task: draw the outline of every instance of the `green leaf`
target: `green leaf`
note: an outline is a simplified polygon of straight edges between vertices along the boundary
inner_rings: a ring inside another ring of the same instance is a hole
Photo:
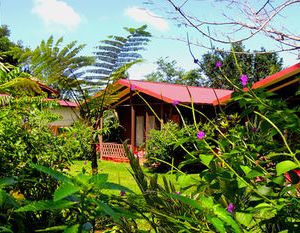
[[[273,206],[271,204],[265,203],[262,203],[258,204],[256,207],[255,205],[255,209],[273,209]]]
[[[13,231],[5,227],[1,226],[0,227],[0,232],[3,233],[13,233]]]
[[[12,197],[4,191],[0,189],[0,207],[6,206],[7,207],[18,207],[18,204],[13,197]]]
[[[218,218],[214,217],[209,220],[213,225],[218,232],[224,233],[226,232],[225,230],[224,223]]]
[[[274,178],[273,177],[272,182],[273,182],[279,185],[283,185],[285,181],[285,180],[284,176],[279,176]]]
[[[116,222],[120,222],[120,214],[114,211],[110,206],[103,202],[99,201],[97,201],[97,203],[102,210],[107,214],[113,218]]]
[[[170,193],[172,194],[167,194],[170,196],[175,199],[179,200],[184,203],[193,207],[196,209],[203,210],[203,208],[200,204],[200,203],[196,201],[186,197],[180,195],[174,194]]]
[[[228,224],[227,225],[231,226],[234,231],[235,232],[239,233],[243,232],[241,231],[239,226],[228,212],[224,209],[220,207],[215,207],[214,210],[214,214],[220,219],[224,222]]]
[[[98,174],[94,176],[90,179],[89,183],[97,185],[101,185],[106,182],[107,182],[108,178],[108,174]]]
[[[298,168],[298,165],[292,161],[288,160],[284,160],[286,161],[283,161],[277,164],[276,167],[277,174],[278,176],[282,174],[287,172],[296,168]]]
[[[64,230],[64,233],[78,233],[79,231],[80,225],[78,224],[74,225],[73,225],[69,227]]]
[[[1,178],[0,181],[0,187],[3,187],[17,183],[17,181],[12,177],[8,177],[4,178]]]
[[[243,171],[245,174],[246,176],[251,170],[251,168],[247,166],[242,165],[240,166]]]
[[[182,188],[184,188],[194,185],[200,181],[190,175],[183,174],[178,177],[178,182],[177,180],[178,185]]]
[[[31,163],[30,166],[38,170],[47,174],[60,181],[65,182],[72,182],[70,178],[57,171],[51,169],[43,166]]]
[[[247,227],[251,222],[253,218],[253,215],[248,213],[236,212],[235,215],[236,220],[241,224]]]
[[[241,188],[247,187],[247,185],[242,179],[238,178],[237,179],[238,183],[238,187]]]
[[[117,184],[109,182],[106,182],[101,184],[97,187],[101,189],[116,190],[120,190],[132,193],[134,192],[130,189],[124,186]]]
[[[44,232],[47,231],[45,232],[52,231],[60,231],[65,229],[69,226],[63,225],[61,226],[57,226],[45,228],[46,229],[34,230],[37,232]]]
[[[69,208],[76,203],[64,200],[55,201],[49,200],[44,200],[46,201],[41,201],[33,202],[16,210],[16,212],[20,212],[35,211],[51,210],[60,209],[64,209]]]
[[[263,173],[254,169],[250,171],[246,176],[246,177],[250,179],[256,177],[265,175]]]
[[[214,206],[214,201],[212,197],[209,197],[201,196],[200,199],[202,207],[206,208],[207,209],[212,209]]]
[[[258,186],[257,190],[259,194],[260,193],[262,195],[267,196],[265,195],[270,195],[272,191],[272,188],[268,187],[264,185],[265,186]]]
[[[209,165],[212,160],[214,156],[212,155],[207,155],[201,154],[203,155],[200,155],[201,162],[206,166],[209,167]]]
[[[55,191],[54,196],[54,201],[56,201],[60,200],[77,192],[82,189],[81,188],[81,187],[75,185],[70,183],[64,183]]]

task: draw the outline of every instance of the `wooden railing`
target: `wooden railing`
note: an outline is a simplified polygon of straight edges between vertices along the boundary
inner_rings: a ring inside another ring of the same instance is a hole
[[[100,154],[100,158],[104,160],[110,160],[123,162],[127,162],[128,160],[124,149],[123,144],[113,143],[102,143],[102,145],[99,145],[98,149],[99,149]],[[132,146],[128,145],[130,149],[132,148],[130,147]]]
[[[125,152],[125,150],[123,146],[123,144],[114,143],[108,142],[110,143],[102,143],[102,146],[99,145],[101,144],[98,144],[97,149],[100,155],[100,159],[105,160],[109,160],[117,162],[129,162],[129,160]],[[134,155],[139,158],[140,163],[143,163],[145,160],[144,155],[145,157],[145,152],[142,150],[138,151],[132,150],[132,146],[130,145],[128,145],[129,149],[134,152]]]

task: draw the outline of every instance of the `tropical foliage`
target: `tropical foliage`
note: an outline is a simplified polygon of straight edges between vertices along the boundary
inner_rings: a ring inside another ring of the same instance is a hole
[[[1,62],[0,81],[0,92],[9,95],[1,95],[0,130],[0,232],[31,232],[35,231],[78,232],[88,232],[100,229],[109,232],[270,232],[297,232],[300,226],[299,211],[300,130],[299,107],[291,101],[262,90],[251,90],[251,82],[280,69],[281,64],[276,55],[255,56],[245,55],[243,46],[235,44],[233,49],[236,53],[225,54],[221,53],[209,54],[200,61],[195,58],[194,62],[200,65],[199,71],[212,78],[208,85],[215,86],[230,87],[237,90],[232,102],[217,111],[214,119],[205,116],[203,112],[196,110],[193,105],[189,106],[179,103],[173,105],[184,120],[181,110],[188,108],[192,110],[194,122],[182,122],[182,128],[173,123],[166,123],[161,131],[152,131],[147,145],[149,165],[164,166],[177,175],[177,186],[165,178],[162,185],[158,183],[157,174],[146,176],[137,159],[125,144],[125,150],[130,160],[131,172],[141,192],[133,193],[130,188],[108,181],[108,174],[97,170],[98,157],[97,152],[98,135],[110,134],[117,125],[113,112],[104,110],[115,96],[113,90],[109,87],[91,99],[86,99],[81,108],[84,124],[79,122],[55,135],[50,131],[49,124],[60,117],[48,111],[57,106],[55,102],[43,100],[43,95],[37,87],[29,84],[37,82],[17,68],[6,68]],[[63,90],[72,90],[73,84],[79,85],[72,73],[90,62],[90,58],[77,56],[82,47],[73,42],[61,49],[62,38],[55,42],[51,36],[47,42],[43,41],[36,50],[26,53],[23,57],[29,60],[32,74]],[[126,37],[112,37],[99,47],[98,58],[99,73],[113,80],[123,77],[129,67],[135,64],[140,55],[136,53],[150,40],[144,26],[137,29],[127,29],[130,35]],[[81,173],[72,176],[67,174],[71,162],[78,158],[92,160],[92,176],[83,169]],[[181,73],[173,69],[176,62],[166,63],[161,59],[161,72],[155,77],[163,77],[165,69],[170,76],[172,82],[178,78],[182,79]],[[185,172],[186,166],[192,166],[197,175],[189,177]],[[107,120],[102,131],[99,128],[103,115]],[[117,191],[117,196],[106,191]],[[202,66],[205,60],[208,66]],[[247,86],[247,92],[242,91]]]
[[[206,81],[206,86],[218,88],[233,88],[230,84],[224,80],[224,74],[231,79],[233,83],[237,84],[240,76],[240,73],[243,72],[249,77],[249,82],[252,83],[275,73],[282,69],[282,59],[279,58],[277,53],[266,52],[265,48],[261,48],[260,50],[251,52],[250,50],[246,50],[245,46],[241,43],[234,43],[229,53],[222,50],[215,49],[211,52],[204,54],[201,59],[195,61],[200,67],[201,72],[204,76],[209,78]],[[218,65],[222,65],[222,74],[220,69],[218,69]],[[222,64],[218,64],[217,61],[221,61]]]
[[[238,84],[241,70],[248,76],[250,84],[252,83],[275,73],[282,69],[282,59],[280,59],[276,53],[268,53],[263,47],[258,51],[253,51],[247,50],[240,42],[232,44],[231,52],[227,52],[214,48],[212,51],[205,54],[200,58],[194,58],[194,63],[200,67],[198,68],[186,71],[178,66],[175,60],[169,60],[169,58],[159,58],[156,63],[157,67],[156,71],[151,73],[146,76],[146,80],[181,84],[195,86],[205,86],[217,88],[233,89],[232,85],[224,79],[224,74],[231,79],[233,83]],[[222,73],[221,71],[218,66],[222,66]],[[238,67],[236,67],[236,62],[238,59]]]
[[[22,55],[27,49],[24,48],[21,41],[18,41],[18,43],[13,42],[9,39],[10,35],[10,31],[7,25],[1,25],[0,28],[0,57],[2,58],[2,62],[6,64],[9,64],[15,66],[19,65],[19,60]]]
[[[62,92],[61,94],[69,97],[70,98],[72,97],[70,91],[78,89],[79,85],[76,74],[81,68],[89,65],[93,63],[94,59],[91,57],[83,56],[79,55],[85,45],[77,45],[77,41],[73,41],[67,45],[63,45],[63,37],[59,38],[55,43],[53,36],[50,36],[47,41],[43,41],[32,51],[28,51],[22,55],[21,59],[23,63],[27,65],[30,73],[35,77],[56,89]]]
[[[82,78],[89,84],[87,87],[94,87],[93,93],[102,89],[107,83],[110,76],[120,68],[125,65],[141,59],[142,57],[139,52],[145,49],[145,47],[150,40],[151,34],[146,31],[147,26],[144,25],[138,28],[124,28],[129,35],[125,36],[110,36],[105,40],[100,41],[100,45],[96,46],[96,51],[94,52],[96,59],[96,61],[90,69],[86,69],[86,72]]]

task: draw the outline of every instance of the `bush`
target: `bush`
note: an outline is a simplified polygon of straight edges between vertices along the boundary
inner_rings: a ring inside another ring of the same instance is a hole
[[[80,123],[75,124],[75,128],[68,128],[65,133],[55,136],[49,127],[49,123],[59,118],[48,111],[52,104],[43,102],[38,98],[24,98],[7,100],[1,108],[0,117],[0,178],[13,177],[17,181],[14,185],[5,187],[5,191],[19,198],[19,204],[28,201],[32,201],[43,200],[52,198],[54,192],[58,186],[58,182],[50,176],[30,167],[28,163],[33,163],[50,167],[57,171],[64,171],[71,162],[72,159],[88,155],[88,142],[86,138],[90,138],[89,130]],[[26,213],[23,219],[26,224],[26,230],[31,232],[35,229],[39,229],[42,225],[46,227],[53,222],[61,223],[64,219],[62,213],[55,215],[45,211],[38,213]],[[74,137],[75,132],[78,134]]]
[[[227,106],[227,113],[222,110],[214,120],[209,119],[204,123],[195,122],[195,126],[184,126],[183,130],[170,123],[160,132],[155,131],[151,133],[149,150],[148,157],[150,161],[166,160],[171,168],[170,160],[178,147],[184,150],[183,160],[177,168],[181,168],[187,164],[202,163],[206,168],[200,171],[198,180],[190,181],[182,171],[178,174],[178,179],[187,181],[189,187],[196,188],[188,195],[183,195],[186,189],[182,188],[179,193],[166,179],[164,186],[159,186],[155,177],[147,178],[139,167],[133,156],[129,154],[135,177],[143,194],[145,205],[143,211],[149,213],[150,217],[147,218],[153,228],[160,232],[197,232],[201,231],[232,232],[297,232],[300,226],[299,211],[300,204],[299,199],[300,192],[299,181],[300,160],[299,151],[300,129],[299,109],[296,105],[293,109],[283,100],[273,95],[250,90],[249,92],[240,92],[235,95],[234,109],[239,108],[239,114],[232,114],[231,106]],[[132,206],[136,205],[134,200]]]

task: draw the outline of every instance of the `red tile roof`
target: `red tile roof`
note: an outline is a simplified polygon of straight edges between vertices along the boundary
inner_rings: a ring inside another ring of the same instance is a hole
[[[252,89],[262,88],[266,88],[283,80],[293,76],[297,74],[300,74],[300,63],[298,63],[296,64],[267,77],[263,79],[256,82],[252,85]],[[228,102],[231,98],[231,93],[223,97],[218,100],[215,100],[213,104],[216,105],[218,105],[220,103],[224,103]],[[299,80],[295,79],[291,81],[276,88],[271,89],[270,91],[276,90],[281,88],[291,83],[297,82]],[[244,91],[246,91],[249,89],[245,88],[244,87]]]
[[[77,103],[64,100],[57,100],[57,102],[58,102],[60,106],[71,107],[76,107],[80,105],[78,104]]]
[[[49,101],[56,101],[60,106],[67,107],[76,107],[80,105],[78,104],[77,103],[64,100],[54,99],[47,98],[46,100]]]
[[[234,91],[222,89],[215,89],[211,88],[190,86],[175,84],[164,83],[156,82],[152,82],[136,80],[128,80],[122,79],[117,81],[116,83],[141,92],[162,100],[169,103],[173,103],[174,101],[178,101],[181,103],[191,103],[192,101],[196,104],[212,104],[218,97],[218,99],[228,95]]]

